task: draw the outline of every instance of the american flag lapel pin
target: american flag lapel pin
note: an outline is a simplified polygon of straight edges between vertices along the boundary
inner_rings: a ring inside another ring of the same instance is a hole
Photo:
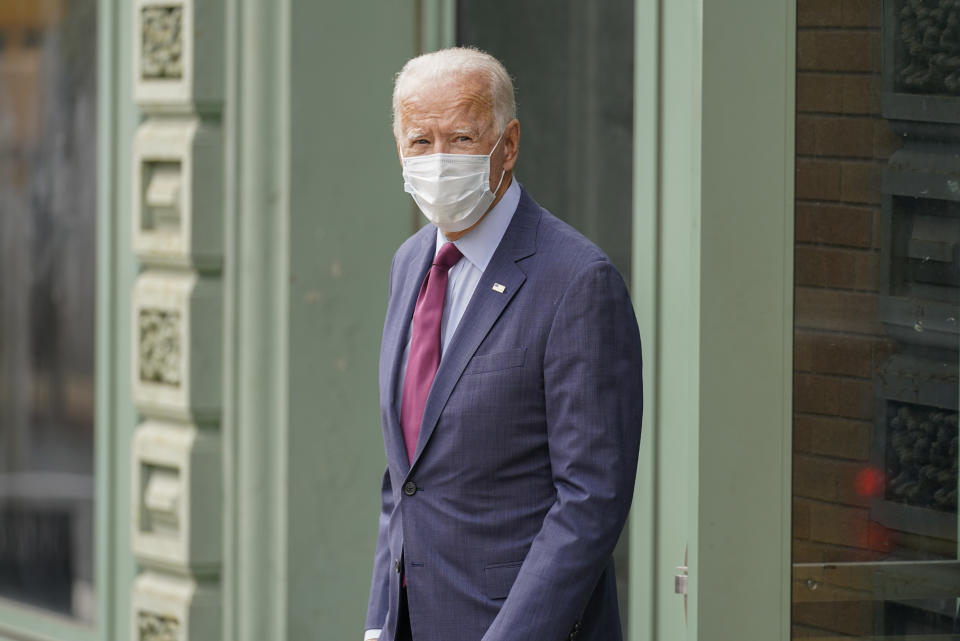
[[[505,291],[505,286],[499,283],[494,283],[492,287],[492,290],[498,293],[504,293]]]

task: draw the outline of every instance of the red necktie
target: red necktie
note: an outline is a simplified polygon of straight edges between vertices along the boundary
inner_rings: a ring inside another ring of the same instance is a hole
[[[426,401],[440,361],[441,349],[441,323],[449,269],[459,261],[463,255],[453,243],[447,242],[438,252],[424,280],[419,293],[412,320],[413,326],[401,402],[401,422],[408,458],[412,464],[420,432]]]

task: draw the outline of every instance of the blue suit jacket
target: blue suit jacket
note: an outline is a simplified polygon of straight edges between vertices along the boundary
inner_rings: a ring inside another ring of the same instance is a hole
[[[599,641],[618,641],[621,633],[611,553],[627,516],[634,486],[642,415],[641,347],[635,317],[623,280],[601,249],[543,209],[524,190],[516,213],[482,277],[438,369],[427,403],[413,464],[408,463],[395,397],[402,355],[417,294],[435,250],[435,228],[429,224],[405,242],[396,253],[391,270],[389,301],[381,349],[379,379],[383,430],[387,461],[382,487],[382,508],[366,626],[383,629],[382,641],[394,640],[402,567],[405,572],[414,641],[557,641],[571,637]]]

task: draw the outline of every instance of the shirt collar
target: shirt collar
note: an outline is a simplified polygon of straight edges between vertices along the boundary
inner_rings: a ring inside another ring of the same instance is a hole
[[[522,193],[516,178],[512,177],[511,182],[503,196],[491,210],[486,213],[478,224],[468,233],[454,242],[465,258],[481,272],[485,270],[501,240],[517,208]],[[438,228],[437,233],[435,255],[448,240]]]

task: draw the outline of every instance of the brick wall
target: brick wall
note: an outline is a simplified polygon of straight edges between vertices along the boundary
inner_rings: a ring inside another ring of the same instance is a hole
[[[875,372],[893,349],[880,324],[877,311],[880,276],[880,173],[897,144],[887,121],[880,117],[880,26],[882,11],[880,0],[798,0],[797,77],[795,310],[793,563],[863,561],[879,558],[884,541],[868,517],[868,498],[857,490],[857,476],[868,467],[876,402]],[[830,633],[870,634],[873,624],[873,602],[843,599],[845,592],[856,593],[859,586],[826,586],[838,600],[797,602],[794,607],[794,638]]]

